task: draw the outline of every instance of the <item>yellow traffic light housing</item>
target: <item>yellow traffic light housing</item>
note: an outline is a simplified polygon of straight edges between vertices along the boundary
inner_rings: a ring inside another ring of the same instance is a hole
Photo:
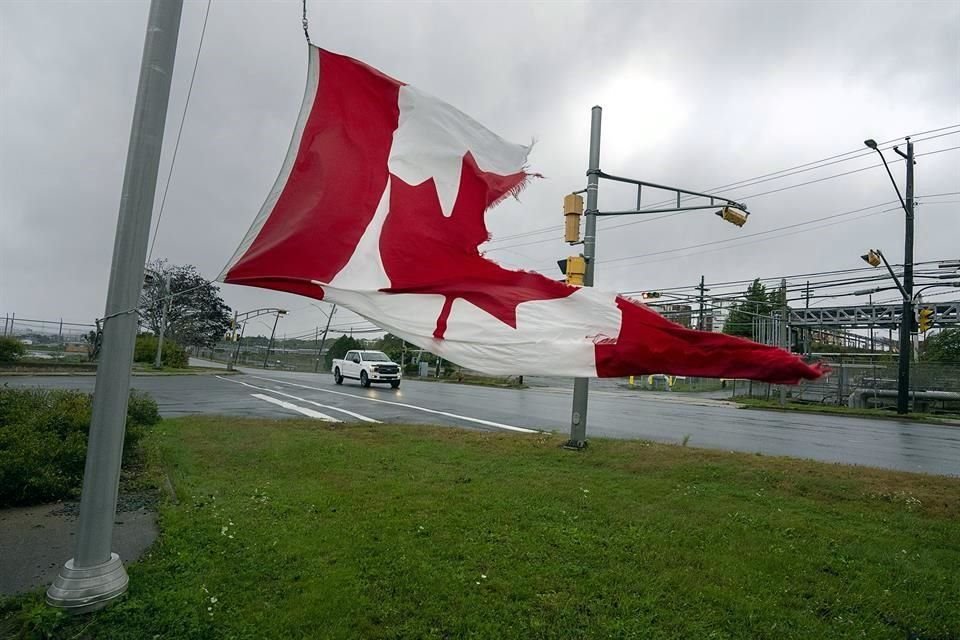
[[[934,309],[927,307],[919,309],[917,316],[918,316],[918,330],[920,333],[924,333],[932,327],[933,323]]]
[[[741,227],[747,222],[748,215],[745,211],[728,206],[716,212],[716,215],[720,216],[722,219],[735,225]]]
[[[877,251],[873,250],[869,250],[867,255],[866,253],[860,257],[870,265],[874,267],[879,266],[882,262],[881,258]]]
[[[584,256],[580,255],[568,257],[566,261],[566,268],[564,272],[566,276],[566,282],[569,284],[583,287],[586,263]]]
[[[580,239],[580,220],[583,214],[584,201],[581,195],[572,193],[565,196],[563,205],[565,222],[565,241],[568,243],[577,243]]]

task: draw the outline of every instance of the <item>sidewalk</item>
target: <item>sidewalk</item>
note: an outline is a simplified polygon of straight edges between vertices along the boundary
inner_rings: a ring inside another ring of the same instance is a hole
[[[76,528],[79,502],[68,502],[0,510],[0,595],[8,596],[45,587],[52,583],[63,563],[73,556],[74,534]],[[156,519],[156,497],[138,494],[120,495],[115,522],[112,551],[118,553],[125,564],[135,561],[152,545],[158,534]]]

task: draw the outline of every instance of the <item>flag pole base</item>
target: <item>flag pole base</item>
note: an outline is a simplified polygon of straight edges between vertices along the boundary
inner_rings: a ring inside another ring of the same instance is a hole
[[[46,594],[46,602],[51,606],[62,609],[73,614],[85,613],[101,609],[126,592],[130,580],[117,553],[111,553],[110,559],[105,563],[82,569],[74,568],[74,559],[69,559],[64,565]]]

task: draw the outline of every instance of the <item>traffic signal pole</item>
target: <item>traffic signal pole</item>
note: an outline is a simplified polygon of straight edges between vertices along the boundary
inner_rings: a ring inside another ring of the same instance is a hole
[[[601,106],[593,106],[591,117],[591,129],[586,194],[586,206],[582,213],[585,218],[582,255],[585,263],[582,286],[593,287],[595,271],[597,216],[643,215],[716,209],[719,201],[721,209],[714,213],[725,221],[740,227],[746,223],[749,214],[745,205],[720,195],[697,192],[684,189],[605,173],[600,168]],[[589,378],[575,378],[570,437],[564,447],[579,450],[587,447],[586,428],[589,390]],[[598,187],[601,178],[616,182],[631,184],[637,187],[637,209],[619,211],[600,211],[598,207]],[[676,206],[641,208],[642,187],[673,192],[676,198]],[[575,235],[579,227],[568,216],[574,215],[579,217],[579,208],[574,200],[567,197],[564,203],[565,231],[565,241],[571,244],[580,244]],[[558,262],[567,276],[567,282],[575,284],[574,274],[569,273],[573,258]],[[709,200],[709,204],[681,206],[683,197]]]
[[[583,286],[590,287],[594,286],[594,260],[596,248],[596,223],[598,207],[598,200],[600,145],[602,110],[601,106],[593,106],[592,111],[588,169],[587,174],[587,192],[585,216],[585,228],[583,244],[583,252],[585,267]],[[579,449],[586,447],[586,425],[589,389],[589,378],[575,378],[570,437],[565,447]]]

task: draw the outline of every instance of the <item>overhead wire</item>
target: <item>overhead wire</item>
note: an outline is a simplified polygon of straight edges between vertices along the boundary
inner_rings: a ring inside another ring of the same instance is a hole
[[[845,269],[839,269],[815,272],[809,272],[748,279],[724,281],[713,283],[706,283],[713,287],[732,286],[749,284],[755,281],[766,282],[778,281],[782,279],[793,280],[800,278],[815,278],[819,276],[828,276],[875,270],[877,268],[870,266]],[[640,290],[627,291],[624,293],[640,293],[650,291],[676,291],[695,288],[699,285],[691,285],[689,286],[667,287],[651,287]],[[920,261],[914,263],[914,267],[942,263],[943,259]],[[903,265],[895,262],[891,267],[902,269]]]
[[[801,173],[871,155],[873,151],[857,149],[818,160],[806,163],[793,167],[751,178],[713,187],[709,191],[731,188],[741,188],[788,177]],[[557,225],[492,239],[490,244],[557,231]],[[960,133],[960,123],[949,126],[912,134],[911,137],[921,136],[928,133],[934,133],[951,129],[957,130],[925,138],[916,138],[916,142]],[[671,217],[679,213],[670,213],[616,225],[606,226],[603,229],[611,229]],[[780,190],[804,186],[835,177],[840,177],[881,165],[871,165],[870,167],[823,178],[817,180],[790,186]],[[753,198],[778,192],[778,189],[773,191],[745,196],[730,196],[739,199]],[[903,139],[898,137],[879,144],[883,151],[893,147],[892,142]],[[670,203],[675,200],[667,199],[647,206],[652,207]],[[506,248],[551,241],[549,240],[511,245]],[[689,200],[692,196],[687,196],[680,200]],[[842,160],[836,159],[851,156]]]
[[[151,260],[161,221],[163,214],[172,176],[176,162],[181,139],[193,89],[206,29],[212,1],[208,0],[204,16],[198,47],[191,75],[185,102],[178,129],[167,177],[162,195],[158,213],[149,248],[147,263]]]

